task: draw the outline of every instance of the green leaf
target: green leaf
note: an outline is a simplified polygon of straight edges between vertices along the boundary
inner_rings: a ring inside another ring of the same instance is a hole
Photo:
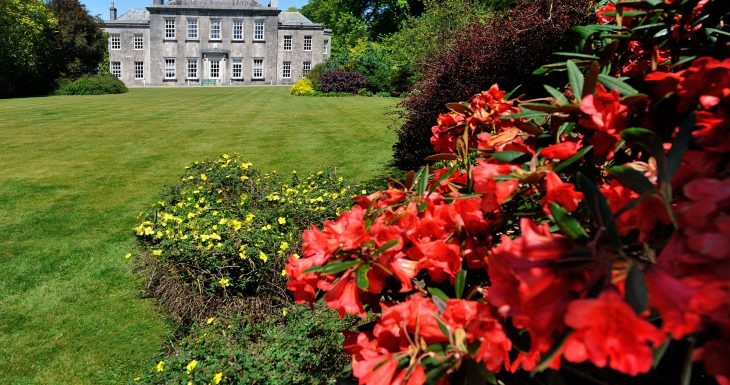
[[[653,362],[652,367],[655,368],[659,365],[666,352],[667,351],[671,341],[670,339],[663,344],[657,348],[653,350]]]
[[[571,332],[566,332],[559,341],[556,342],[548,352],[544,354],[542,358],[535,368],[531,373],[531,375],[542,372],[549,367],[551,363],[559,354],[563,346],[571,335]]]
[[[626,282],[626,292],[625,294],[626,300],[632,307],[639,314],[646,310],[648,306],[648,291],[643,273],[636,263],[633,263],[627,275]]]
[[[504,95],[504,99],[507,100],[511,99],[514,94],[520,89],[522,85],[520,84]]]
[[[515,114],[500,116],[501,120],[526,119],[530,120],[535,119],[543,118],[549,114],[543,112],[537,111],[527,110],[519,113]]]
[[[305,269],[305,273],[319,273],[323,275],[329,275],[339,273],[351,268],[357,265],[362,262],[359,260],[337,260],[329,263],[325,265],[319,266],[315,266],[306,270]]]
[[[573,239],[588,237],[580,223],[576,220],[562,207],[554,202],[550,202],[549,204],[552,216],[555,222],[558,226],[563,234]]]
[[[576,112],[580,110],[580,106],[575,104],[571,104],[557,105],[541,103],[520,103],[520,108],[528,109],[529,110],[547,112],[551,113],[562,112],[568,113],[572,112]]]
[[[423,196],[426,190],[428,182],[429,175],[426,167],[422,167],[418,174],[420,176],[418,179],[417,189],[416,191],[419,197]]]
[[[601,59],[597,56],[588,54],[577,53],[571,52],[556,52],[553,54],[566,57],[585,59],[593,60],[597,60]]]
[[[362,266],[357,270],[356,279],[356,283],[359,288],[364,291],[369,288],[369,279],[367,276],[371,266],[370,264],[366,264]]]
[[[400,240],[398,239],[394,239],[385,243],[378,248],[375,254],[375,255],[379,255],[391,248],[399,244]]]
[[[455,278],[455,294],[457,299],[461,299],[463,295],[465,287],[467,272],[466,270],[462,269],[457,274]]]
[[[584,77],[580,70],[577,66],[572,60],[568,60],[566,63],[568,74],[569,82],[571,86],[573,93],[577,98],[583,94]]]
[[[428,292],[433,296],[431,297],[439,298],[444,301],[446,301],[450,299],[443,291],[437,288],[433,287],[429,288],[428,287]]]
[[[589,95],[594,93],[598,80],[598,77],[600,73],[600,66],[597,61],[593,61],[590,66],[588,74],[584,84],[583,92],[582,93],[582,97]]]
[[[576,154],[569,158],[559,163],[553,167],[553,172],[558,172],[574,163],[583,157],[588,152],[594,147],[590,145],[580,149]]]
[[[661,139],[653,131],[643,128],[633,127],[623,130],[621,133],[622,138],[628,142],[637,143],[647,151],[657,161],[657,170],[659,183],[668,181],[666,157]]]
[[[609,175],[615,179],[622,185],[641,195],[642,194],[656,191],[654,184],[645,177],[644,174],[628,166],[620,165],[622,166],[615,166],[608,169]]]
[[[670,180],[676,172],[680,165],[683,157],[690,144],[691,132],[695,125],[695,115],[693,112],[682,124],[676,138],[673,142],[667,158],[667,176]]]
[[[549,94],[556,100],[558,104],[562,105],[568,103],[567,97],[560,91],[551,86],[547,85],[544,85],[544,87]]]
[[[619,79],[614,77],[605,75],[603,74],[599,74],[598,79],[600,83],[601,83],[609,89],[614,89],[619,91],[619,93],[625,96],[632,96],[640,93],[635,89],[626,83]]]
[[[706,28],[706,32],[708,35],[713,34],[718,34],[730,37],[730,33],[725,31],[713,28]]]
[[[448,371],[453,365],[453,362],[449,361],[441,364],[428,371],[424,385],[434,385],[438,384]]]
[[[611,210],[603,195],[593,182],[584,175],[579,173],[578,176],[578,184],[584,195],[584,198],[589,210],[594,218],[598,223],[607,233],[608,239],[615,248],[620,247],[620,238],[618,234]]]
[[[438,180],[434,183],[433,184],[429,190],[429,193],[433,193],[439,186],[442,182],[450,177],[456,172],[457,168],[457,166],[453,166],[446,172],[440,176]]]
[[[505,162],[511,162],[520,157],[527,154],[519,151],[504,151],[502,152],[497,152],[492,154],[492,158]]]

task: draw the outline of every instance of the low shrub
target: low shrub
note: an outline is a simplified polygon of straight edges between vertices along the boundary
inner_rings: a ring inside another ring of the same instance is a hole
[[[357,94],[359,90],[367,85],[367,78],[360,73],[356,72],[336,70],[331,70],[322,74],[319,79],[320,87],[320,91],[327,93],[330,92],[345,92],[353,94]]]
[[[307,78],[303,78],[298,81],[291,87],[290,92],[291,95],[300,96],[309,96],[314,94],[315,92],[312,81]]]
[[[306,307],[295,305],[288,309],[287,314],[279,313],[260,322],[253,322],[239,315],[211,318],[197,322],[191,334],[174,347],[174,354],[154,360],[148,372],[134,380],[137,384],[249,384],[272,385],[307,384],[319,385],[332,384],[341,377],[344,368],[349,360],[340,350],[345,337],[339,331],[352,328],[355,321],[351,316],[340,320],[328,310],[320,306],[313,311]]]
[[[128,92],[127,88],[121,80],[114,76],[109,74],[104,74],[100,75],[92,75],[84,76],[72,82],[61,84],[59,88],[56,92],[56,95],[92,95],[115,94],[119,94]]]
[[[571,51],[578,41],[571,29],[592,18],[593,0],[522,0],[506,15],[471,24],[454,37],[451,44],[431,53],[425,59],[422,76],[403,103],[403,125],[399,128],[397,140],[393,147],[395,165],[402,169],[412,169],[424,164],[424,158],[434,153],[430,142],[431,128],[439,113],[448,112],[444,105],[455,100],[462,100],[496,83],[503,89],[510,90],[523,83],[520,93],[536,89],[541,92],[543,79],[532,78],[531,74],[534,69],[554,58],[553,51]]]
[[[238,155],[224,155],[216,160],[197,162],[187,167],[179,183],[171,188],[153,207],[141,214],[135,231],[142,248],[138,261],[140,268],[148,272],[148,291],[160,299],[175,319],[183,323],[222,306],[236,304],[238,299],[251,296],[263,314],[268,306],[283,306],[289,302],[282,273],[286,255],[299,252],[301,231],[314,223],[336,217],[342,209],[349,207],[354,190],[332,171],[323,171],[303,177],[294,172],[288,179],[275,172],[267,173],[258,172]]]

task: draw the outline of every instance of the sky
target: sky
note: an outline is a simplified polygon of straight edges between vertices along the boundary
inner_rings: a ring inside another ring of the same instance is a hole
[[[80,0],[80,2],[86,6],[91,15],[100,15],[105,20],[109,18],[109,8],[112,0]],[[143,8],[152,4],[152,0],[115,0],[115,5],[118,11],[118,15],[120,16],[132,8]],[[307,0],[279,0],[279,8],[285,10],[293,6],[300,8],[309,1]],[[257,0],[266,6],[269,2],[269,0]]]

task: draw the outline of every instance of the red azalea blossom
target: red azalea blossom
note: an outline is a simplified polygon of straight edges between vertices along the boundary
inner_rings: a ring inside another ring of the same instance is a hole
[[[547,159],[553,159],[564,160],[569,158],[575,155],[581,146],[581,142],[571,142],[567,141],[561,143],[549,146],[544,148],[540,150],[540,155]]]
[[[545,176],[545,188],[546,192],[545,196],[541,202],[544,211],[547,216],[551,213],[549,203],[553,202],[558,204],[570,212],[575,211],[583,197],[583,193],[575,191],[574,184],[563,182],[555,172],[548,172]]]
[[[588,360],[600,367],[608,366],[623,373],[634,375],[649,372],[653,362],[652,346],[657,347],[663,342],[664,336],[655,326],[638,316],[616,291],[609,290],[602,292],[597,299],[574,300],[568,307],[565,316],[565,323],[575,330],[566,342],[563,353],[566,360],[573,362],[581,362]]]

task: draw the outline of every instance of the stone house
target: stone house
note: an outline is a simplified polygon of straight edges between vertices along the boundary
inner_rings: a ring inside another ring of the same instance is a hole
[[[248,85],[253,84],[292,84],[306,75],[311,68],[327,59],[330,51],[331,31],[311,21],[298,12],[281,12],[275,0],[266,7],[255,0],[155,0],[145,9],[133,9],[117,18],[117,11],[112,0],[109,20],[105,21],[104,28],[109,35],[110,72],[121,79],[128,86]]]

